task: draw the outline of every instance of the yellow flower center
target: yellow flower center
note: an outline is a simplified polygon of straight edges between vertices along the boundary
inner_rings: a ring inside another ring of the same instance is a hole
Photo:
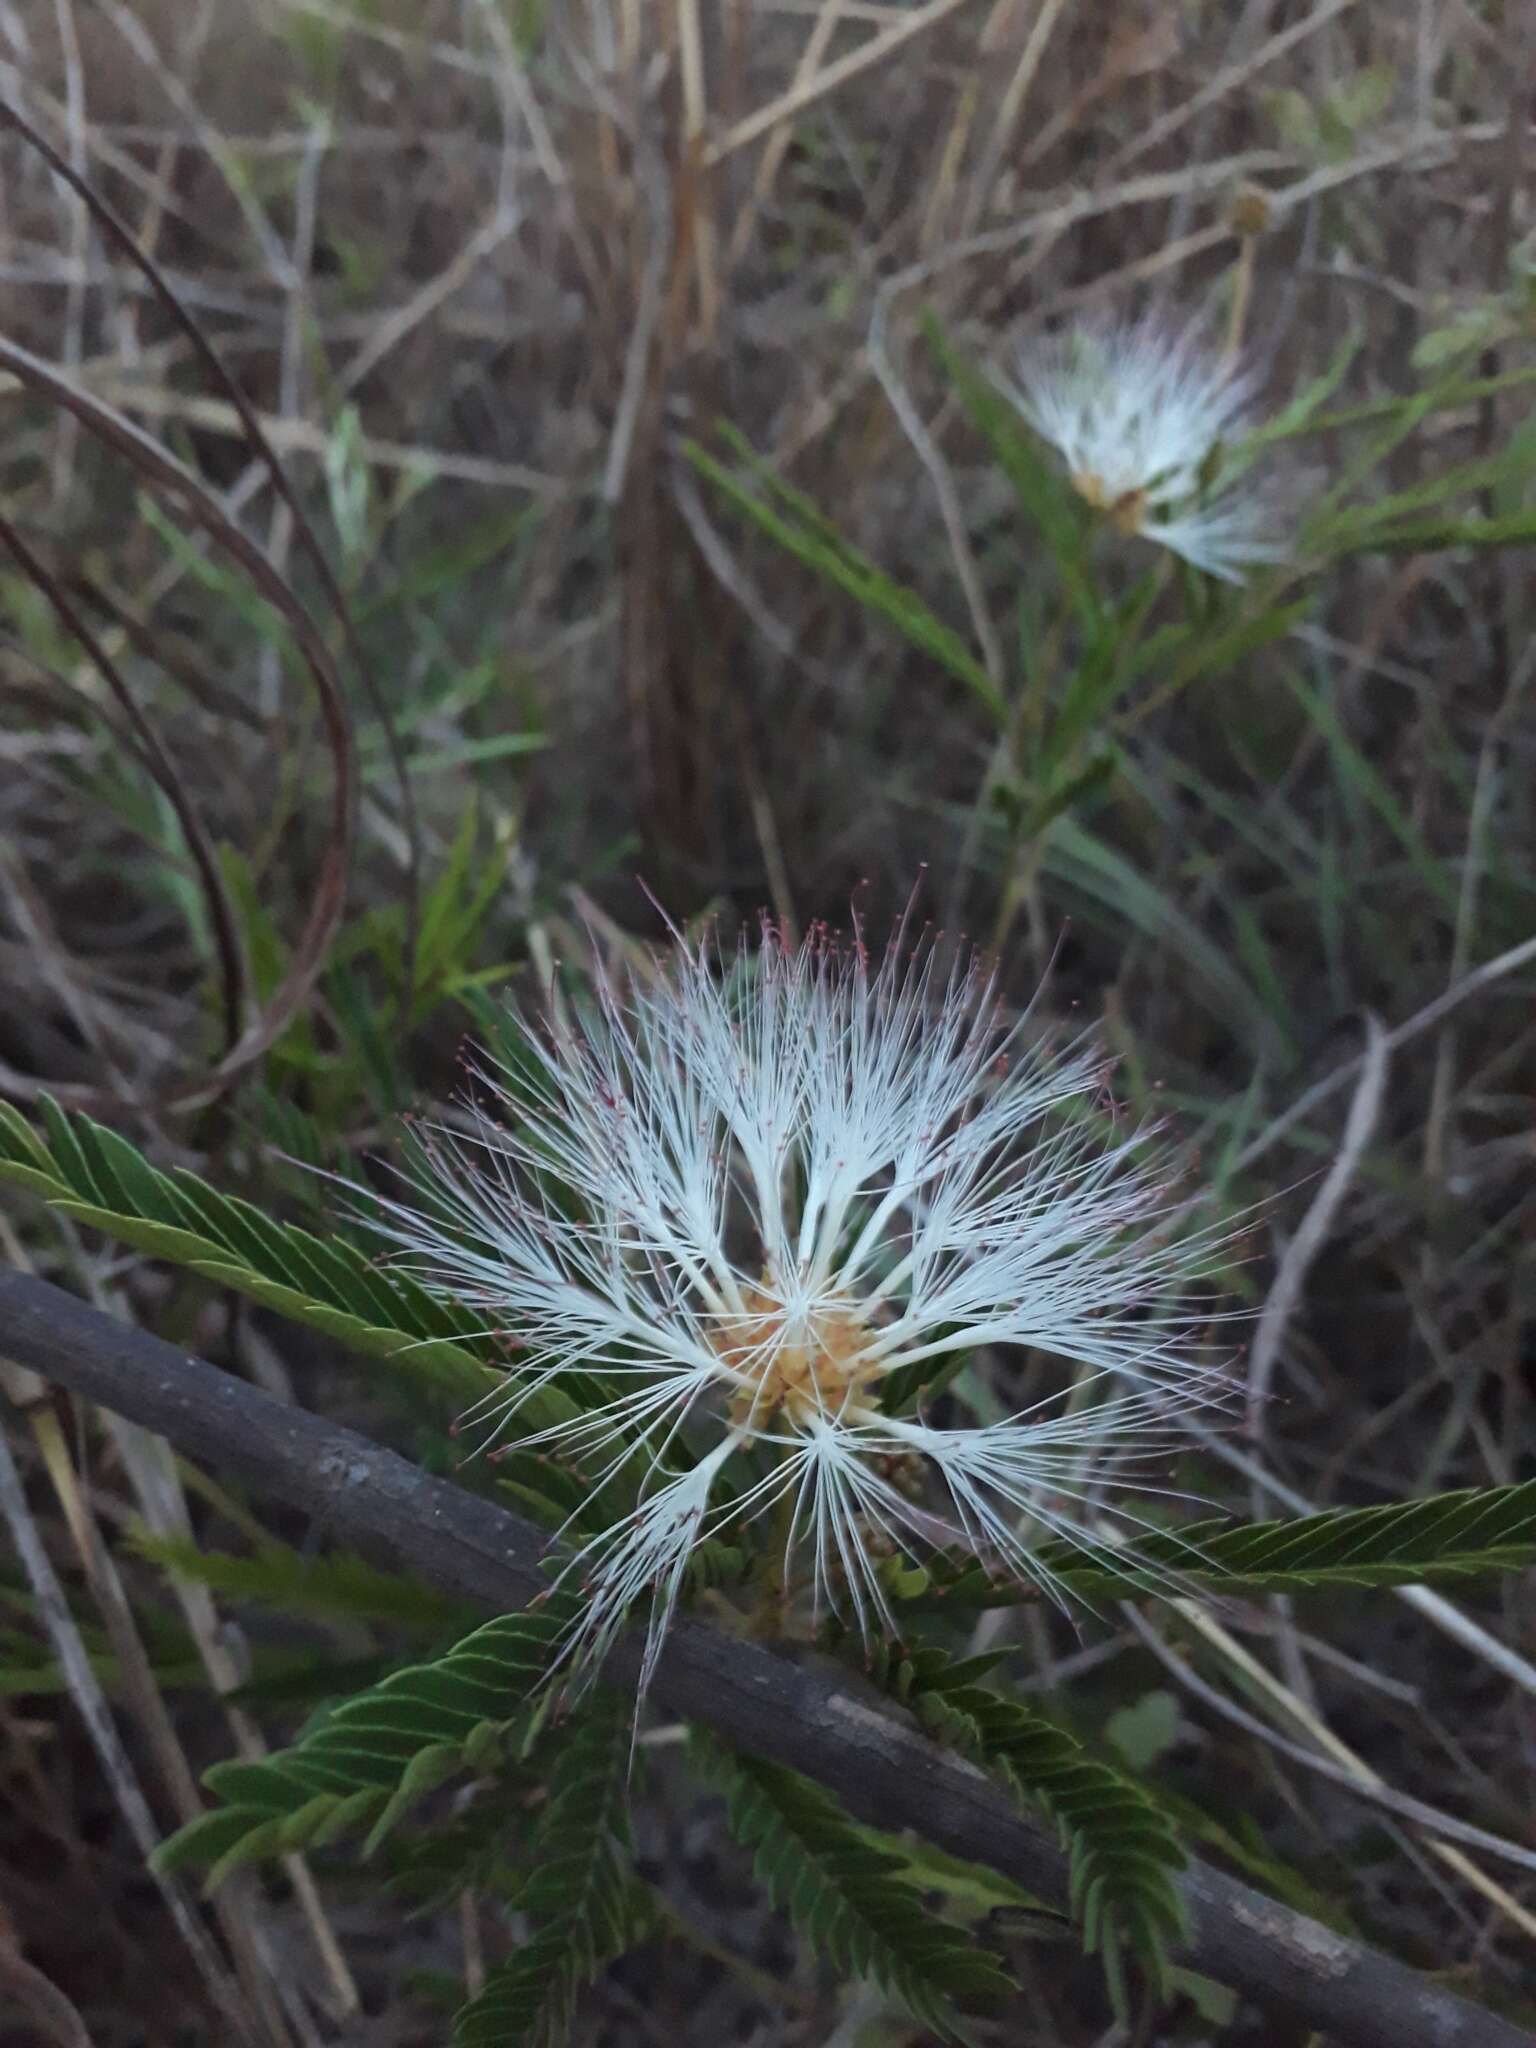
[[[1147,509],[1147,495],[1144,490],[1132,489],[1115,493],[1096,473],[1081,471],[1072,473],[1071,481],[1073,488],[1094,509],[1103,512],[1117,531],[1125,535],[1136,535],[1141,529]]]
[[[712,1347],[739,1382],[732,1396],[729,1416],[733,1425],[761,1425],[780,1410],[791,1425],[804,1425],[819,1414],[846,1415],[848,1403],[878,1377],[878,1365],[867,1356],[868,1327],[855,1307],[833,1301],[805,1313],[788,1313],[781,1302],[762,1288],[750,1287],[743,1292],[744,1314],[719,1318],[711,1335]]]

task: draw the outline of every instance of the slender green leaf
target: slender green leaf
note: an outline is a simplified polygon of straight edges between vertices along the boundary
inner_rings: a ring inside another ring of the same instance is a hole
[[[1089,526],[1083,503],[1042,448],[1002,389],[979,374],[949,342],[931,320],[926,333],[970,418],[1013,487],[1023,509],[1043,537],[1063,587],[1089,634],[1098,636],[1104,624],[1102,601],[1086,568]]]
[[[684,452],[730,501],[781,547],[881,617],[973,691],[999,722],[1007,713],[999,685],[971,652],[961,635],[938,618],[916,593],[894,580],[832,529],[820,515],[810,516],[807,501],[769,473],[765,465],[754,463],[754,477],[777,502],[759,495],[696,443],[687,443]]]
[[[1522,510],[1491,518],[1468,514],[1462,518],[1410,522],[1380,530],[1372,524],[1329,541],[1334,558],[1361,552],[1404,553],[1425,553],[1457,548],[1486,549],[1529,545],[1536,537],[1536,510]]]

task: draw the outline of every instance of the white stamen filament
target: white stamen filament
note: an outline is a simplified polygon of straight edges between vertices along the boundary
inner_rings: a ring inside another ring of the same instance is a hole
[[[1175,1293],[1210,1247],[1168,1236],[1166,1183],[1138,1138],[1115,1132],[1101,1145],[1089,1112],[1103,1099],[1104,1062],[1083,1048],[1053,1055],[1024,1044],[1023,1020],[999,1026],[995,983],[972,962],[940,974],[933,948],[874,964],[821,933],[791,950],[767,927],[759,951],[725,959],[678,943],[670,964],[624,999],[604,981],[589,1019],[545,1038],[528,1030],[514,1082],[480,1071],[497,1116],[475,1111],[472,1132],[429,1138],[418,1180],[425,1203],[385,1202],[382,1229],[421,1277],[487,1313],[521,1348],[504,1386],[474,1410],[490,1432],[580,1463],[595,1488],[637,1457],[645,1464],[638,1506],[577,1550],[561,1577],[582,1576],[589,1594],[567,1650],[581,1670],[600,1658],[637,1598],[652,1601],[642,1679],[649,1678],[694,1549],[708,1530],[784,1508],[786,1581],[803,1553],[814,1608],[846,1613],[860,1631],[893,1626],[880,1555],[959,1545],[1028,1582],[1047,1577],[1021,1528],[1073,1537],[1072,1503],[1101,1500],[1106,1457],[1167,1439],[1166,1403],[1209,1404],[1214,1375],[1180,1357]],[[882,1406],[893,1373],[977,1351],[1042,1353],[1150,1388],[1051,1419],[1035,1406],[983,1427],[935,1427]],[[518,1427],[525,1403],[583,1372],[597,1378],[599,1399],[544,1427]],[[714,1500],[725,1467],[744,1470],[742,1490]]]

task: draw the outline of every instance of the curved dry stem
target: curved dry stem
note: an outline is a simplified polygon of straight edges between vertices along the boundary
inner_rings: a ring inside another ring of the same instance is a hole
[[[257,412],[198,323],[132,233],[78,172],[15,107],[0,101],[0,129],[11,128],[80,199],[100,232],[142,275],[203,366],[231,403],[249,440],[293,522],[294,531],[338,621],[349,656],[385,738],[399,794],[401,820],[407,844],[406,977],[408,988],[414,981],[420,866],[420,834],[413,793],[396,725],[358,645],[350,609],[321,544],[296,495]]]
[[[351,724],[330,649],[302,601],[258,547],[233,522],[198,478],[130,421],[18,345],[0,338],[0,367],[76,416],[96,438],[131,463],[145,483],[189,515],[214,545],[234,560],[253,588],[285,622],[307,666],[316,690],[334,771],[329,835],[306,923],[279,989],[206,1075],[178,1083],[156,1098],[159,1108],[191,1107],[214,1099],[267,1050],[307,998],[324,965],[343,912],[355,806],[355,778]],[[55,1088],[54,1094],[69,1105],[98,1111],[120,1106],[93,1088]],[[105,652],[65,597],[61,618],[100,667]]]
[[[266,723],[259,713],[190,658],[182,648],[167,648],[144,619],[137,615],[119,596],[76,564],[58,566],[54,571],[62,587],[82,598],[110,621],[139,656],[181,686],[189,698],[205,712],[241,724],[254,733],[265,733]]]
[[[203,893],[218,959],[221,982],[225,1054],[238,1043],[245,1004],[246,967],[236,922],[211,841],[176,764],[132,694],[118,666],[55,578],[23,539],[13,523],[0,514],[0,539],[26,576],[49,603],[63,628],[78,642],[107,685],[136,738],[142,756],[171,805],[184,836]]]

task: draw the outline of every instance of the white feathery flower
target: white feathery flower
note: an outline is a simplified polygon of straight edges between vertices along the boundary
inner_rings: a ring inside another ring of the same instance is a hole
[[[516,1367],[480,1411],[489,1436],[501,1435],[535,1391],[591,1376],[601,1398],[519,1443],[577,1461],[592,1487],[625,1472],[633,1509],[575,1553],[566,1570],[586,1592],[568,1654],[594,1664],[639,1598],[652,1600],[643,1687],[701,1537],[778,1510],[787,1586],[801,1563],[817,1608],[843,1613],[865,1634],[892,1625],[881,1566],[891,1554],[961,1549],[997,1572],[1051,1586],[1025,1530],[1072,1537],[1072,1505],[1100,1492],[1106,1455],[1167,1450],[1170,1410],[1217,1398],[1218,1377],[1181,1359],[1178,1293],[1198,1254],[1166,1230],[1165,1187],[1136,1134],[1106,1136],[1105,1063],[1089,1050],[1042,1053],[1002,1019],[994,981],[974,959],[945,966],[937,947],[894,942],[880,962],[823,931],[792,948],[765,924],[760,947],[725,957],[683,943],[627,996],[600,980],[589,1016],[527,1031],[516,1072],[481,1073],[499,1116],[474,1108],[468,1132],[428,1132],[417,1177],[423,1204],[387,1203],[385,1229],[419,1277],[451,1293],[517,1341]],[[1113,1374],[1132,1390],[1049,1418],[1036,1406],[983,1426],[930,1424],[911,1399],[984,1345],[1015,1365],[1026,1351],[1074,1363],[1081,1388]]]
[[[1245,569],[1282,553],[1263,503],[1242,481],[1222,473],[1223,450],[1245,425],[1254,388],[1252,377],[1209,352],[1192,334],[1174,334],[1153,319],[1117,325],[1085,328],[1031,344],[1019,358],[1017,382],[1005,388],[1030,425],[1060,453],[1076,491],[1118,530],[1165,546],[1208,574],[1239,582]]]

